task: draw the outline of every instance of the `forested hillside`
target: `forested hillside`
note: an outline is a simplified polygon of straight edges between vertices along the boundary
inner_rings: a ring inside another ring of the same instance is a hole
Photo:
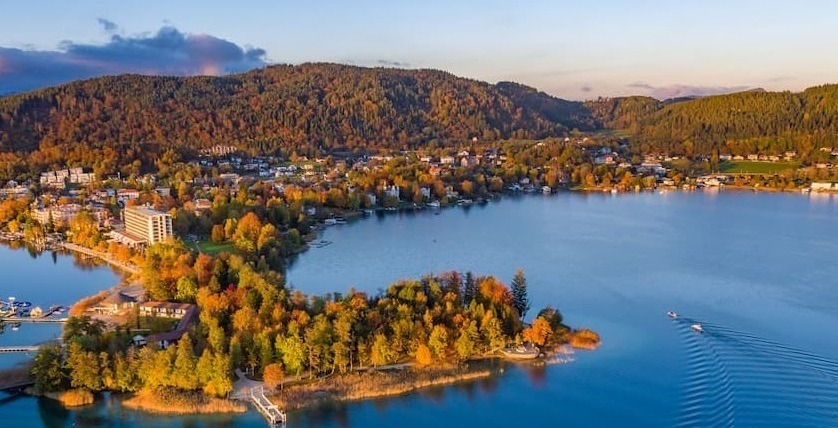
[[[324,150],[404,149],[460,145],[476,137],[482,141],[564,136],[572,130],[619,129],[631,136],[636,151],[692,155],[717,153],[748,154],[778,154],[794,149],[803,157],[820,153],[815,148],[838,146],[838,85],[817,86],[800,93],[753,91],[694,99],[662,102],[648,97],[607,98],[584,103],[562,100],[517,83],[505,82],[494,84],[461,78],[440,71],[368,68],[331,64],[305,64],[297,66],[280,65],[224,77],[164,77],[129,75],[97,78],[27,93],[0,98],[0,165],[4,176],[32,173],[55,166],[80,165],[103,171],[148,169],[159,157],[185,156],[217,144],[233,145],[255,153],[283,152],[314,156]]]
[[[307,64],[299,66],[274,66],[242,74],[223,77],[160,77],[129,75],[98,78],[0,99],[0,148],[6,151],[30,151],[40,148],[79,144],[94,147],[119,143],[151,143],[197,150],[217,143],[259,147],[264,150],[325,148],[329,149],[388,148],[407,148],[456,140],[515,138],[538,138],[563,134],[567,128],[578,126],[571,111],[577,104],[557,99],[520,85],[505,85],[502,90],[492,84],[460,78],[440,71],[367,68],[330,64]]]
[[[639,97],[604,99],[585,103],[598,125],[606,128],[625,129],[639,141],[645,143],[645,150],[689,155],[709,154],[714,150],[735,155],[760,154],[780,155],[787,151],[796,151],[802,155],[813,155],[816,148],[838,146],[838,85],[825,85],[811,88],[799,93],[783,92],[749,91],[674,102],[659,102],[651,98]]]

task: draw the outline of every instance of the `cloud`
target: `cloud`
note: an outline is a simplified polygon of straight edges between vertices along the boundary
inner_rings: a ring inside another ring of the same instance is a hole
[[[625,86],[632,89],[641,89],[645,95],[661,100],[684,97],[697,97],[730,93],[753,89],[751,86],[701,86],[681,84],[676,84],[661,86],[655,86],[642,82],[637,82]]]
[[[410,64],[405,62],[396,61],[381,59],[377,59],[376,63],[382,66],[391,67],[410,67]]]
[[[101,18],[97,18],[97,22],[101,25],[102,25],[103,29],[108,32],[113,32],[117,30],[118,29],[118,25],[112,21],[99,17]]]
[[[652,86],[646,83],[642,82],[637,82],[627,85],[630,88],[635,88],[648,90],[652,90],[656,89]]]
[[[87,44],[70,41],[62,42],[57,50],[37,50],[0,47],[0,93],[18,92],[95,76],[131,73],[154,75],[216,75],[240,72],[267,65],[266,50],[258,48],[243,47],[227,40],[206,34],[193,34],[185,33],[172,26],[164,26],[155,33],[130,36],[113,34],[107,42],[102,44]],[[98,22],[108,31],[113,32],[119,28],[112,22],[99,17]]]

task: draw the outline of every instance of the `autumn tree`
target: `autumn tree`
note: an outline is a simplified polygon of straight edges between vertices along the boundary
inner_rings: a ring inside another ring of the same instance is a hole
[[[431,364],[433,360],[432,357],[431,352],[428,346],[423,343],[418,346],[416,353],[416,362],[421,366],[427,366]]]
[[[263,379],[265,383],[268,388],[274,389],[278,387],[281,383],[284,376],[281,365],[276,363],[271,363],[264,368]]]
[[[40,347],[34,359],[31,374],[35,381],[35,385],[38,390],[44,392],[51,392],[60,390],[66,387],[68,376],[62,364],[62,358],[61,349],[57,346],[51,345]]]
[[[552,329],[549,322],[543,318],[539,317],[533,321],[531,326],[523,331],[522,335],[524,340],[539,346],[543,346],[552,333]]]

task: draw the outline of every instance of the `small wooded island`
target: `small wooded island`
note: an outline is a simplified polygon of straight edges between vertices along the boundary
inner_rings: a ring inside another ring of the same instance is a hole
[[[230,400],[258,385],[282,409],[297,409],[328,401],[346,401],[404,393],[420,388],[492,375],[491,358],[502,356],[501,350],[525,344],[543,356],[564,344],[591,349],[597,346],[600,337],[588,330],[575,331],[563,323],[560,312],[547,306],[528,324],[523,321],[530,307],[524,273],[519,269],[509,287],[495,277],[451,272],[398,281],[373,296],[355,290],[314,297],[286,287],[280,273],[247,262],[239,255],[224,253],[214,257],[194,253],[175,241],[152,246],[142,257],[140,278],[152,298],[161,291],[178,297],[185,310],[195,312],[180,319],[171,330],[141,338],[136,332],[153,330],[164,317],[151,315],[143,304],[123,304],[130,309],[103,316],[91,310],[106,307],[109,300],[86,299],[75,306],[63,332],[63,347],[41,347],[30,372],[36,383],[29,392],[58,398],[67,405],[89,404],[98,391],[125,393],[124,406],[155,412],[174,413],[237,412],[247,409],[242,403]]]

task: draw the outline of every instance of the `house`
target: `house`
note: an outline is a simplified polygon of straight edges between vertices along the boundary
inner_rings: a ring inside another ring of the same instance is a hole
[[[428,199],[431,197],[431,189],[428,187],[421,187],[420,190],[420,192],[423,198]]]
[[[455,158],[451,156],[444,156],[440,158],[440,162],[441,164],[454,165],[455,161]]]
[[[387,196],[391,196],[396,198],[400,198],[400,189],[399,187],[395,185],[390,185],[392,186],[386,186],[384,190],[384,191]]]
[[[212,205],[211,201],[207,199],[201,198],[194,200],[194,204],[195,210],[197,212],[208,210],[211,209]]]
[[[812,191],[825,191],[838,190],[837,183],[825,182],[812,182],[810,187]]]
[[[141,335],[135,335],[132,339],[132,344],[137,347],[141,347],[146,345],[147,341],[145,337]]]
[[[117,201],[123,203],[123,204],[131,200],[137,199],[140,197],[140,193],[138,190],[128,189],[119,189],[116,191]]]
[[[182,308],[185,308],[183,314],[178,317],[173,316],[172,318],[180,318],[180,320],[172,331],[149,335],[146,339],[148,343],[154,344],[161,349],[165,349],[169,346],[177,342],[187,331],[190,325],[197,321],[198,315],[198,309],[196,305],[164,302],[154,302],[160,304],[173,305],[177,305]]]
[[[609,155],[602,155],[595,157],[594,162],[598,165],[611,164],[615,163],[614,158],[612,155],[608,154]]]
[[[145,298],[145,291],[142,285],[134,284],[135,285],[126,286],[112,293],[92,308],[96,313],[113,315],[117,314],[120,310],[134,307]]]
[[[158,316],[170,318],[182,318],[186,315],[188,311],[195,307],[195,305],[184,303],[179,303],[155,301],[149,301],[138,304],[140,315],[147,316]]]
[[[53,224],[58,225],[69,225],[84,208],[78,204],[69,204],[65,205],[56,205],[46,208],[40,208],[32,210],[31,215],[41,225]],[[90,212],[91,216],[100,224],[102,219],[99,218],[99,213],[95,212]]]

